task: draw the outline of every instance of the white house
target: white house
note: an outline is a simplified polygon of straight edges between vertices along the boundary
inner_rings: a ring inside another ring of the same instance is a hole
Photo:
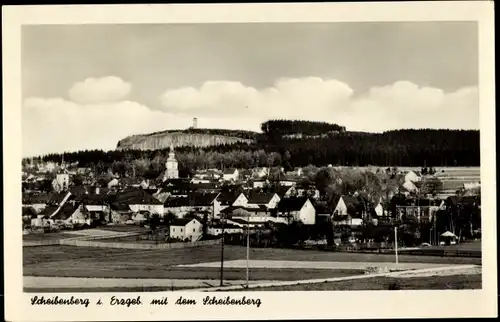
[[[238,207],[246,207],[248,203],[248,199],[244,193],[235,194],[233,193],[222,193],[217,196],[213,202],[213,217],[216,218],[220,215],[221,211],[231,206]]]
[[[376,207],[375,206],[374,210],[377,216],[383,216],[387,213],[384,210],[384,209],[381,203],[378,203]]]
[[[174,221],[170,226],[170,237],[174,238],[178,238],[184,240],[188,239],[190,241],[196,241],[202,234],[202,223],[198,219],[194,218],[190,218],[188,219],[179,219]]]
[[[223,180],[226,181],[234,181],[238,180],[239,176],[239,172],[238,170],[233,168],[234,169],[226,169],[223,173]]]
[[[290,216],[295,221],[300,221],[304,224],[309,225],[314,225],[316,218],[316,211],[313,205],[310,200],[306,197],[296,198],[295,197],[282,199],[279,203],[278,206],[279,215],[287,217]]]
[[[66,203],[61,206],[57,207],[48,207],[43,210],[41,214],[44,218],[50,222],[54,223],[65,224],[90,224],[91,222],[90,218],[83,213],[81,207],[76,207],[68,203]]]
[[[421,176],[420,176],[416,173],[415,172],[410,170],[405,175],[405,181],[416,182],[421,181]]]

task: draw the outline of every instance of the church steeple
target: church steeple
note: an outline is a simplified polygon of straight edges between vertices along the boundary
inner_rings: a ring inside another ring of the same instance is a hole
[[[175,157],[175,154],[173,144],[171,144],[170,149],[169,156],[166,162],[166,170],[164,180],[178,178],[178,163]]]

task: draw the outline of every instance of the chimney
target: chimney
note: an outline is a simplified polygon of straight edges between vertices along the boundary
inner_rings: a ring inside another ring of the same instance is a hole
[[[193,121],[192,128],[195,129],[197,128],[197,118],[195,117],[194,116]]]

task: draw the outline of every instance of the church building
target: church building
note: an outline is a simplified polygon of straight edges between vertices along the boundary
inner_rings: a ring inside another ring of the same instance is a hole
[[[179,178],[178,167],[178,162],[175,157],[175,154],[173,146],[171,146],[169,156],[166,162],[166,169],[165,173],[164,180],[172,179],[176,179]]]

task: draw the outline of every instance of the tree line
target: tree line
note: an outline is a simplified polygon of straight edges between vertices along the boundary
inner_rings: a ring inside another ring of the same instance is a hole
[[[270,120],[265,122],[261,124],[261,129],[264,134],[268,136],[275,135],[279,136],[295,134],[302,134],[306,136],[313,136],[325,134],[329,132],[343,132],[347,129],[343,126],[342,126],[325,122],[317,122],[298,120],[280,120]]]
[[[343,132],[327,137],[296,139],[272,139],[260,138],[254,144],[239,143],[201,148],[191,147],[180,147],[175,150],[181,173],[203,168],[226,168],[230,167],[245,168],[268,166],[302,167],[312,164],[319,166],[333,165],[350,166],[442,166],[480,166],[480,156],[479,131],[465,130],[424,130],[400,130],[381,133],[361,133]],[[44,161],[61,162],[63,156],[66,163],[79,162],[80,167],[117,168],[129,168],[132,161],[148,163],[147,167],[163,167],[169,152],[168,148],[154,151],[128,150],[115,150],[109,151],[89,150],[60,154],[51,154],[36,158],[35,161]],[[30,162],[25,158],[24,163]]]

